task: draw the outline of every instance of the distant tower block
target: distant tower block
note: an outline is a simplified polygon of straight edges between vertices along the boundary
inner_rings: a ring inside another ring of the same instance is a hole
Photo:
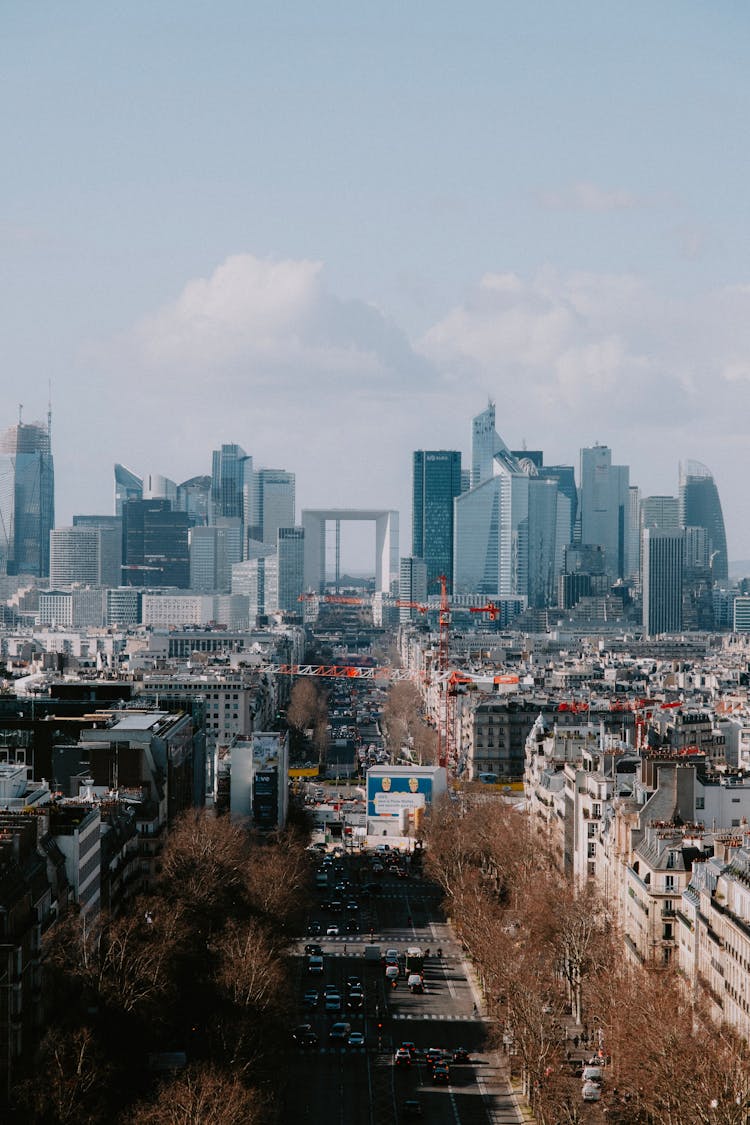
[[[375,579],[376,591],[390,593],[392,583],[399,576],[399,512],[392,510],[328,509],[324,510],[302,510],[301,521],[304,531],[304,577],[305,587],[321,594],[325,589],[326,525],[330,522],[338,525],[342,522],[375,522],[376,538]]]

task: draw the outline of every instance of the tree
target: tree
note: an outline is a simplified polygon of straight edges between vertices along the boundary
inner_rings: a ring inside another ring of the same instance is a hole
[[[257,1090],[247,1088],[239,1078],[214,1067],[203,1067],[189,1070],[161,1086],[155,1100],[141,1102],[126,1116],[127,1125],[267,1125],[276,1117],[267,1098]]]
[[[318,685],[311,677],[302,676],[295,679],[291,692],[290,701],[287,711],[287,721],[300,732],[315,726],[317,722],[327,714],[327,708],[324,700],[321,696]]]
[[[90,1125],[107,1119],[106,1097],[111,1069],[104,1052],[90,1028],[83,1027],[66,1032],[57,1028],[49,1030],[41,1042],[36,1056],[34,1073],[17,1091],[18,1101],[25,1110],[28,1122],[43,1125],[67,1125],[72,1122]]]

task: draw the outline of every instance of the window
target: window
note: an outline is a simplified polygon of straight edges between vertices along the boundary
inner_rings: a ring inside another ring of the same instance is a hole
[[[695,804],[696,810],[703,810],[705,807],[705,797],[696,797]]]
[[[668,875],[665,878],[665,889],[667,892],[671,892],[675,890],[675,880],[674,876]]]
[[[587,854],[588,858],[595,858],[596,854],[596,846],[595,842],[589,842],[587,848]]]

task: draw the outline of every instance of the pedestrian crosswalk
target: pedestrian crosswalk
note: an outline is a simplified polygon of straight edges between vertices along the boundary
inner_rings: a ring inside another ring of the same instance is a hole
[[[483,1022],[484,1018],[475,1013],[465,1014],[437,1013],[391,1013],[390,1018],[394,1020],[436,1021],[455,1022]]]

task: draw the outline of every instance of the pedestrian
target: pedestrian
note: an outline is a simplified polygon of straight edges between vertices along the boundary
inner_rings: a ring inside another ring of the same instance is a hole
[[[580,1040],[578,1034],[575,1034],[573,1038],[574,1045],[576,1049],[578,1049]]]

